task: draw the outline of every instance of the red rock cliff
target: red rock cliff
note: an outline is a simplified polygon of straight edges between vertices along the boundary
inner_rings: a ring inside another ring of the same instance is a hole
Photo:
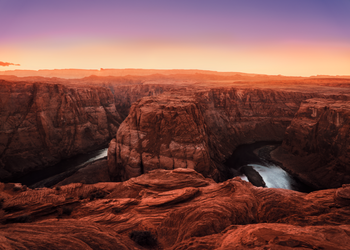
[[[269,140],[282,141],[285,130],[292,120],[302,101],[316,95],[312,94],[288,91],[277,91],[266,89],[254,89],[222,88],[195,92],[186,94],[178,92],[145,98],[133,104],[129,115],[119,128],[116,138],[110,144],[108,155],[109,161],[109,170],[114,180],[125,180],[157,168],[170,169],[184,167],[194,169],[206,176],[218,181],[228,178],[222,165],[223,161],[229,157],[238,145],[260,141]]]
[[[206,124],[209,138],[211,158],[218,162],[222,162],[229,157],[238,145],[253,143],[259,141],[283,141],[284,133],[294,116],[303,100],[319,95],[312,93],[305,93],[285,90],[281,91],[269,89],[227,88],[220,88],[196,93],[196,99]]]
[[[115,180],[121,181],[138,176],[151,170],[160,168],[164,169],[185,168],[195,169],[195,170],[213,178],[217,178],[217,171],[211,167],[210,161],[208,144],[203,117],[196,105],[195,100],[191,97],[180,96],[181,98],[175,97],[171,95],[163,95],[160,97],[146,97],[133,104],[129,115],[121,125],[116,138],[110,143],[108,155],[109,159],[109,169],[110,173]]]
[[[105,88],[89,86],[83,87],[69,86],[58,84],[17,82],[9,82],[0,80],[0,176],[1,180],[9,179],[43,167],[51,165],[65,158],[94,149],[96,146],[100,146],[114,136],[119,125],[122,120],[116,109],[112,92]]]
[[[273,153],[284,165],[290,171],[298,174],[300,178],[318,188],[325,188],[338,187],[345,183],[350,183],[350,101],[339,101],[328,99],[311,99],[303,102],[287,130],[285,136],[281,149]]]

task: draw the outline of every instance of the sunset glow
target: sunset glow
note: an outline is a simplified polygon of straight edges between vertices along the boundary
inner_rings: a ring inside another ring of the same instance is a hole
[[[195,69],[270,74],[297,75],[305,76],[321,74],[338,75],[350,75],[350,18],[348,14],[350,10],[350,2],[345,0],[330,1],[279,1],[275,0],[261,1],[187,1],[170,2],[166,1],[61,1],[57,2],[47,1],[1,0],[0,5],[0,18],[2,25],[0,37],[0,61],[18,64],[4,67],[0,67],[0,71],[19,69],[49,69],[72,68],[90,69],[109,68]]]

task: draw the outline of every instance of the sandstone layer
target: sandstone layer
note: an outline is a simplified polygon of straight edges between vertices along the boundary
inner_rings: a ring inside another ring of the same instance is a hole
[[[350,186],[345,185],[341,188],[317,191],[307,194],[283,189],[257,188],[237,177],[218,184],[211,179],[207,179],[193,170],[180,168],[172,170],[154,170],[137,178],[133,178],[125,182],[89,184],[72,184],[51,189],[47,188],[32,190],[17,184],[0,184],[0,198],[1,202],[0,217],[0,235],[1,249],[146,249],[195,249],[348,249],[350,242]],[[147,231],[154,241],[147,241],[129,237],[140,232]]]
[[[183,168],[188,168],[197,170],[207,176],[217,178],[217,174],[214,169],[210,167],[210,159],[208,149],[208,142],[205,134],[204,121],[192,97],[183,97],[179,98],[166,95],[166,97],[153,99],[153,97],[144,98],[134,104],[129,115],[118,130],[117,139],[111,141],[108,154],[109,158],[109,169],[113,179],[122,181],[142,174],[158,168],[166,169]]]
[[[24,174],[30,171],[39,169],[54,164],[65,158],[81,153],[85,153],[108,142],[115,134],[122,119],[116,109],[113,95],[110,90],[96,86],[78,86],[57,84],[18,82],[8,82],[0,79],[0,180],[4,181]]]
[[[111,176],[116,180],[123,180],[161,165],[165,169],[184,167],[194,168],[205,175],[219,181],[235,176],[234,172],[225,168],[223,163],[238,145],[265,140],[282,141],[286,129],[303,100],[316,97],[339,99],[340,95],[348,93],[346,79],[327,79],[271,78],[263,76],[247,75],[249,79],[254,81],[244,82],[240,75],[224,74],[219,76],[184,72],[169,71],[171,75],[147,74],[147,76],[105,77],[92,76],[81,79],[65,79],[36,77],[20,78],[16,78],[13,82],[1,81],[0,140],[0,179],[4,181],[31,171],[49,166],[61,160],[103,145],[113,137],[119,125],[129,113],[130,105],[145,96],[153,101],[152,108],[148,116],[156,115],[161,106],[156,104],[168,98],[178,97],[176,101],[171,101],[167,108],[181,109],[181,102],[188,103],[198,116],[192,118],[190,113],[174,120],[166,117],[168,124],[173,124],[171,129],[160,128],[163,132],[167,131],[172,135],[164,136],[175,142],[184,141],[177,145],[165,142],[162,149],[157,147],[150,149],[144,148],[142,137],[131,149],[136,158],[129,158],[128,153],[122,160],[126,167],[117,167],[118,158],[115,149],[122,146],[124,142],[115,140],[111,144],[109,166]],[[191,144],[188,139],[190,132],[185,133],[182,140],[181,130],[188,129],[187,125],[176,124],[182,119],[198,122],[197,117],[199,121],[197,130],[201,135]],[[146,122],[142,127],[155,144],[163,144],[155,141],[157,129]],[[210,154],[199,161],[199,154]],[[177,115],[173,112],[165,111],[166,115]],[[240,80],[228,84],[228,79]],[[194,146],[198,147],[198,152],[193,151]],[[143,152],[145,161],[141,162]],[[124,146],[129,146],[127,139]],[[171,145],[170,151],[166,148]],[[267,88],[273,86],[274,90]],[[178,131],[169,132],[173,129]]]
[[[142,174],[157,168],[165,169],[186,168],[194,169],[205,176],[210,177],[217,181],[223,181],[235,175],[222,164],[229,157],[238,145],[252,143],[259,141],[282,141],[286,130],[303,100],[317,96],[317,94],[288,91],[279,91],[268,89],[230,88],[217,88],[219,89],[200,90],[189,92],[173,91],[153,97],[146,97],[134,103],[130,110],[129,115],[124,121],[118,130],[116,138],[111,141],[108,152],[109,169],[112,179],[122,181]]]
[[[303,102],[287,130],[283,142],[282,147],[273,154],[275,158],[282,162],[285,168],[293,173],[297,174],[300,178],[318,188],[340,187],[343,183],[350,183],[350,102],[345,100],[339,101],[328,99],[311,99]]]

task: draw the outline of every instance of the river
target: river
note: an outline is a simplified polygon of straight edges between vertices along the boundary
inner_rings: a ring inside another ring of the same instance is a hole
[[[53,182],[57,182],[75,173],[79,169],[85,166],[90,163],[107,157],[108,148],[104,148],[89,152],[91,153],[77,155],[71,158],[64,160],[53,166],[40,170],[30,173],[22,177],[17,179],[15,182],[21,183],[30,187],[34,187],[49,186],[57,184]],[[55,181],[48,181],[44,184],[43,180],[44,181],[54,177],[55,175],[56,177]],[[40,182],[43,182],[41,186]]]
[[[269,152],[276,148],[276,147],[280,146],[281,142],[257,142],[257,143],[242,145],[238,146],[230,158],[226,161],[225,165],[229,168],[234,169],[237,175],[237,170],[241,178],[246,181],[250,181],[247,179],[251,179],[251,182],[255,184],[253,179],[252,181],[251,171],[256,172],[261,176],[263,181],[268,188],[279,188],[293,190],[303,192],[309,192],[313,190],[289,174],[274,162],[268,160]],[[250,168],[250,171],[245,171],[244,167],[245,168]],[[249,176],[250,178],[246,177]]]
[[[279,166],[272,162],[266,159],[270,151],[280,145],[280,142],[258,142],[256,143],[238,146],[230,158],[226,161],[225,165],[230,169],[234,169],[235,175],[239,175],[244,180],[248,181],[248,175],[250,178],[253,184],[257,174],[259,180],[262,179],[267,188],[280,188],[294,190],[304,192],[309,192],[313,190],[291,176]],[[107,157],[108,148],[103,148],[87,154],[80,155],[64,160],[57,164],[42,170],[36,171],[20,178],[15,181],[34,188],[34,187],[51,186],[73,174],[79,169],[90,163]]]

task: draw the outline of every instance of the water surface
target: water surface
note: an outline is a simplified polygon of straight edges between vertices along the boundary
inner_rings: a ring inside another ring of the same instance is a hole
[[[68,159],[64,160],[53,166],[40,170],[30,173],[14,181],[14,182],[18,182],[28,186],[31,186],[44,180],[57,175],[61,174],[63,178],[63,177],[67,177],[86,165],[97,160],[107,157],[108,148],[102,148],[104,149],[99,149],[91,152],[87,154],[81,154]],[[62,175],[64,173],[66,175]]]
[[[268,160],[267,159],[270,151],[277,147],[281,145],[281,142],[267,141],[250,144],[242,145],[238,146],[230,158],[226,161],[225,165],[229,168],[233,169],[241,173],[239,176],[244,180],[248,182],[248,178],[242,173],[242,169],[246,166],[252,166],[254,170],[258,172],[263,179],[265,183],[267,188],[280,188],[304,192],[309,192],[313,190],[289,174],[279,166],[273,162]]]

